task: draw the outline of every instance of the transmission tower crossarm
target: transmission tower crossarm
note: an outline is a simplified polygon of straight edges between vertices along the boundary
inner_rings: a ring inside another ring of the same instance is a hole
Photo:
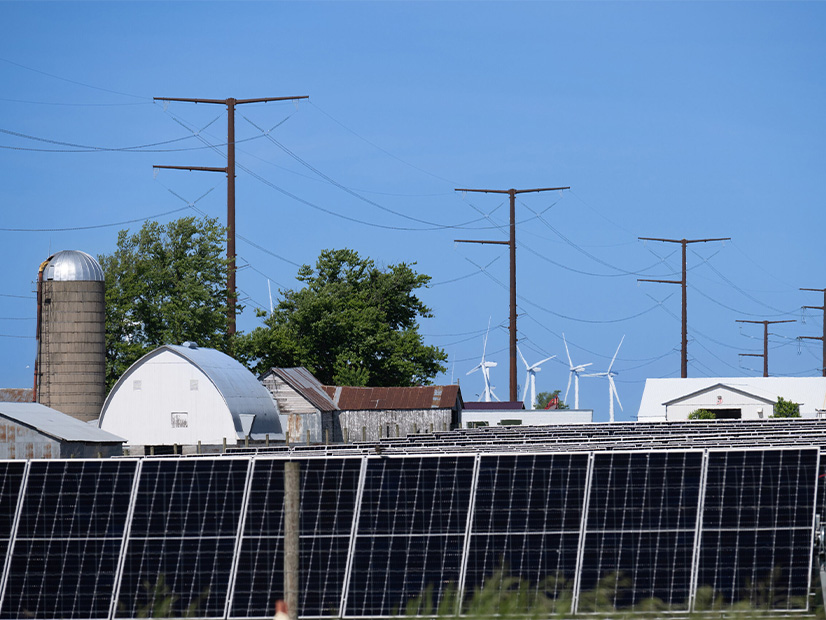
[[[510,241],[494,240],[475,240],[455,239],[454,242],[457,243],[470,243],[485,244],[489,244],[510,245]]]
[[[742,353],[738,355],[745,356],[762,357],[764,361],[763,377],[769,377],[768,366],[768,325],[772,324],[789,323],[797,322],[794,320],[743,320],[738,319],[736,322],[741,323],[760,324],[764,326],[764,346],[762,354]]]
[[[671,284],[683,284],[682,280],[666,280],[652,279],[648,279],[638,278],[637,281],[640,282],[666,283]]]
[[[211,167],[189,166],[160,165],[153,165],[153,169],[171,169],[193,171],[201,171],[214,172],[227,173],[227,167]]]
[[[818,337],[808,336],[803,336],[799,338],[807,339],[820,340],[823,342],[822,358],[822,376],[826,378],[826,289],[822,288],[800,288],[801,291],[810,291],[824,293],[823,306],[819,307],[813,306],[803,306],[803,308],[814,309],[823,311],[823,319],[822,336]]]

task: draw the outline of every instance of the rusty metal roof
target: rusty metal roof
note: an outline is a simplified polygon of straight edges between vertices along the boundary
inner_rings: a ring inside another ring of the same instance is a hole
[[[304,367],[295,367],[293,368],[272,368],[260,378],[262,379],[269,373],[277,375],[315,407],[322,411],[333,411],[338,408],[325,391],[325,387]]]
[[[33,392],[32,388],[0,388],[0,402],[33,402]]]
[[[462,400],[458,384],[444,386],[398,387],[368,387],[324,386],[324,390],[332,399],[338,410],[364,410],[451,409],[457,406],[457,400]]]

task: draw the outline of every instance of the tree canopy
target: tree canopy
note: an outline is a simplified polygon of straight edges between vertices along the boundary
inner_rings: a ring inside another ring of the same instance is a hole
[[[117,248],[112,254],[98,256],[105,275],[106,295],[106,369],[107,389],[111,387],[129,366],[151,349],[164,344],[180,344],[187,340],[224,351],[228,350],[227,327],[227,285],[228,261],[223,255],[226,229],[213,218],[185,217],[163,225],[153,221],[146,222],[136,234],[123,229],[118,233]]]
[[[552,408],[559,410],[566,410],[570,407],[559,397],[561,390],[555,390],[552,392],[545,391],[537,393],[536,398],[536,409],[550,409],[549,405],[553,399],[557,399],[557,406]]]
[[[427,285],[431,277],[414,272],[411,264],[402,263],[379,269],[370,258],[361,258],[356,251],[349,249],[323,250],[314,265],[302,265],[296,278],[305,285],[302,289],[280,290],[281,299],[270,315],[266,316],[263,325],[238,338],[237,351],[254,370],[263,372],[272,367],[304,366],[324,384],[360,386],[412,386],[428,384],[440,372],[445,370],[446,353],[437,347],[425,345],[418,331],[418,319],[432,316],[431,311],[415,294],[416,290]]]
[[[717,419],[716,414],[712,411],[704,409],[697,409],[688,414],[688,420],[712,420]]]
[[[787,400],[779,396],[773,408],[773,418],[797,418],[801,417],[799,412],[800,404]]]

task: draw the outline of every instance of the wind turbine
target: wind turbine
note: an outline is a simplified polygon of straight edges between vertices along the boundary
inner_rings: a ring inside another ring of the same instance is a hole
[[[574,379],[575,389],[575,394],[574,409],[579,410],[579,377],[581,372],[588,366],[592,365],[592,363],[583,364],[575,366],[573,365],[564,333],[563,334],[563,341],[565,345],[567,357],[568,357],[570,370],[569,379],[566,389],[565,396],[563,400],[567,403],[567,397],[570,387],[572,378]]]
[[[540,365],[556,357],[555,355],[546,358],[530,366],[519,348],[517,346],[517,350],[526,368],[527,373],[523,392],[522,401],[524,402],[527,395],[529,384],[531,392],[530,409],[535,409],[536,399],[535,378],[536,372],[541,371]]]
[[[485,357],[486,351],[486,347],[490,324],[489,320],[488,330],[485,335],[483,347],[483,352],[481,360],[479,364],[465,374],[469,375],[478,370],[482,371],[484,382],[484,391],[482,395],[483,402],[491,402],[492,397],[498,401],[501,400],[493,393],[495,389],[491,386],[490,379],[490,369],[497,366],[497,362],[486,361]]]
[[[584,375],[586,377],[596,377],[603,376],[607,377],[609,384],[609,422],[614,423],[614,399],[616,399],[617,403],[620,407],[621,411],[623,410],[617,391],[614,380],[614,377],[618,374],[612,370],[612,367],[625,336],[623,336],[610,363],[607,371]]]

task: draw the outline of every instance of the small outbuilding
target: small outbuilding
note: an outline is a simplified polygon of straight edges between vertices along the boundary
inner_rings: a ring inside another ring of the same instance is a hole
[[[179,345],[164,345],[150,352],[133,364],[116,383],[105,400],[99,421],[100,428],[125,437],[133,452],[140,452],[139,448],[158,447],[162,452],[179,445],[184,453],[225,445],[234,446],[244,442],[281,442],[284,437],[275,402],[269,392],[248,369],[231,357],[215,349],[201,348],[190,342]]]
[[[0,459],[92,458],[103,457],[122,456],[124,439],[44,405],[32,402],[0,402]]]
[[[341,442],[341,431],[335,426],[335,414],[336,406],[325,391],[323,385],[305,368],[299,367],[291,368],[272,368],[261,376],[260,380],[270,392],[277,403],[282,427],[285,432],[287,443],[306,443]]]

